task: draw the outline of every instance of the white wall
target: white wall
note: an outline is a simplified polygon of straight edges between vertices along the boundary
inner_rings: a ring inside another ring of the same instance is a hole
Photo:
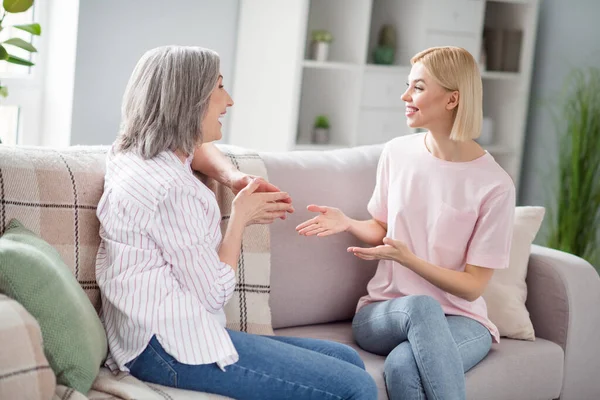
[[[46,63],[46,68],[44,84],[44,93],[42,101],[42,119],[40,144],[45,146],[64,147],[69,146],[72,118],[74,83],[77,37],[77,27],[79,4],[79,0],[54,0],[48,3],[47,27],[43,25],[44,33],[43,38],[47,47],[42,54]]]
[[[544,186],[548,185],[547,179],[550,166],[557,162],[557,148],[556,133],[548,106],[544,102],[560,102],[556,94],[562,87],[565,78],[573,67],[600,66],[600,25],[597,20],[600,15],[600,0],[578,0],[574,1],[554,0],[542,0],[540,10],[536,50],[532,81],[532,87],[523,168],[523,178],[521,182],[519,203],[526,205],[545,205]],[[543,238],[543,233],[536,238],[538,242]]]
[[[139,57],[147,50],[157,46],[172,44],[185,45],[194,45],[211,48],[221,55],[221,70],[226,88],[231,88],[237,29],[238,0],[126,0],[80,0],[73,102],[71,144],[111,144],[118,132],[121,100],[128,79]]]

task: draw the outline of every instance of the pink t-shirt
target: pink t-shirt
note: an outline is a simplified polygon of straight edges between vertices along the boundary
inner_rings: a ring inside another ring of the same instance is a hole
[[[425,133],[398,137],[386,144],[379,161],[376,185],[367,209],[374,218],[388,224],[387,236],[393,239],[403,241],[418,257],[438,266],[462,272],[467,264],[497,269],[508,267],[515,205],[515,188],[510,176],[501,168],[489,153],[469,162],[455,162],[445,161],[432,155],[425,145]],[[372,302],[388,300],[408,295],[429,295],[438,300],[446,314],[466,316],[477,320],[489,329],[495,341],[500,341],[497,327],[488,319],[486,303],[482,297],[470,302],[440,289],[407,268],[393,261],[381,260],[375,275],[368,284],[368,294],[359,300],[357,310]]]

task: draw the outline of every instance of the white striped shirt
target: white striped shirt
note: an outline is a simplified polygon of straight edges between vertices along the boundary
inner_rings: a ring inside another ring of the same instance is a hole
[[[106,364],[112,370],[129,371],[124,365],[142,353],[154,334],[165,350],[179,361],[186,364],[207,364],[216,362],[221,368],[238,361],[238,355],[225,328],[223,307],[233,294],[235,285],[235,273],[229,265],[221,262],[217,252],[222,238],[220,228],[221,215],[214,193],[192,175],[191,156],[184,164],[172,151],[166,151],[147,161],[130,152],[117,154],[110,150],[107,159],[104,192],[98,206],[97,215],[100,221],[101,242],[96,261],[96,277],[102,296],[102,319],[108,336],[109,354]]]

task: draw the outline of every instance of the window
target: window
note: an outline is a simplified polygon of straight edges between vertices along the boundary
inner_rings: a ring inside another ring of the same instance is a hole
[[[39,144],[39,121],[41,117],[42,73],[38,54],[29,52],[18,47],[6,44],[5,47],[10,54],[21,59],[37,64],[32,67],[0,61],[0,84],[8,90],[7,98],[0,97],[0,140],[5,144]],[[0,33],[0,42],[13,38],[19,38],[34,45],[40,52],[40,38],[22,30],[13,28],[12,25],[22,25],[37,22],[43,25],[39,18],[43,7],[37,4],[46,2],[36,2],[34,6],[25,12],[15,14],[7,13],[2,23],[3,29]]]

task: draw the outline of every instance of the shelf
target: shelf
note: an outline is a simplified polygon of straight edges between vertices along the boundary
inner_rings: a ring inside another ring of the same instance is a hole
[[[350,147],[345,145],[339,144],[297,144],[294,146],[294,150],[299,151],[318,151],[333,150],[346,148]]]
[[[334,62],[326,61],[328,62],[323,62],[312,60],[304,60],[302,65],[306,68],[325,69],[335,69],[339,70],[356,71],[360,69],[360,65],[356,64],[339,62]]]
[[[379,72],[402,73],[406,73],[406,74],[410,73],[411,67],[410,65],[385,65],[371,64],[367,64],[365,68],[367,72]]]
[[[487,0],[487,2],[500,3],[523,4],[528,4],[532,3],[532,0]]]
[[[487,79],[510,80],[514,80],[519,79],[522,77],[521,73],[517,72],[490,71],[483,71],[481,74],[482,79]]]

